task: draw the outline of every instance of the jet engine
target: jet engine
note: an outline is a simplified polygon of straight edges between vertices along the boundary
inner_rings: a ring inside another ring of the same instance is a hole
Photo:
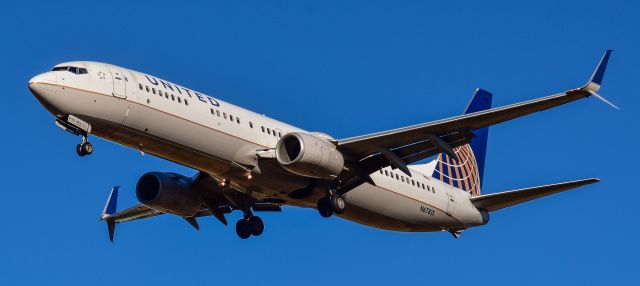
[[[197,214],[201,208],[202,202],[201,196],[196,190],[191,187],[191,180],[184,176],[173,173],[151,172],[143,175],[138,181],[136,187],[136,198],[143,204],[153,209],[160,211],[177,215],[184,217],[191,217]]]
[[[279,164],[285,169],[295,174],[308,177],[329,180],[333,179],[342,172],[344,165],[344,159],[341,153],[337,150],[335,145],[325,139],[315,135],[305,133],[295,132],[284,135],[278,142],[276,146],[276,158]]]

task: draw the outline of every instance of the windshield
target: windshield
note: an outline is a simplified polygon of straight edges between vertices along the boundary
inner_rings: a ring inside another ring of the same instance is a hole
[[[54,71],[68,71],[75,74],[86,74],[88,73],[87,69],[83,68],[76,67],[70,66],[58,66],[60,67],[55,67],[51,70]]]

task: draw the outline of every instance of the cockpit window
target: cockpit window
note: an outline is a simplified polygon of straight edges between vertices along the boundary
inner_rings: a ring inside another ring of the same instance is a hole
[[[55,67],[51,70],[54,71],[68,71],[75,74],[86,74],[88,73],[87,69],[70,66],[62,66],[58,67]]]

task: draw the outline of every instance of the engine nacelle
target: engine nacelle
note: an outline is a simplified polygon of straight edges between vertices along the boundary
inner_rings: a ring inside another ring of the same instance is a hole
[[[342,172],[344,165],[344,159],[341,153],[337,150],[335,145],[324,139],[311,134],[295,132],[284,135],[278,142],[276,146],[276,158],[280,165],[285,169],[295,174],[303,176],[321,179],[330,180],[336,177]]]
[[[151,172],[143,175],[138,181],[136,188],[136,198],[143,204],[156,210],[177,215],[184,217],[190,217],[196,215],[201,208],[202,202],[201,196],[196,190],[191,187],[190,179],[181,175],[173,173]]]

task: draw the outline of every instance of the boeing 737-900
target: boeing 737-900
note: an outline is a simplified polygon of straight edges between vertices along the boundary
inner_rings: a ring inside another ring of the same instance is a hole
[[[237,235],[243,239],[263,234],[264,223],[256,213],[267,211],[281,211],[283,206],[315,208],[325,219],[333,215],[362,224],[381,229],[408,232],[448,231],[457,239],[465,229],[488,224],[490,212],[599,181],[593,178],[497,193],[483,194],[483,179],[489,126],[592,96],[612,105],[598,94],[611,51],[606,51],[586,85],[557,94],[502,107],[492,108],[492,94],[478,88],[462,115],[417,125],[338,140],[324,133],[307,131],[250,111],[155,76],[104,63],[84,61],[69,62],[55,65],[52,70],[33,77],[28,83],[29,89],[42,106],[55,117],[55,124],[82,139],[75,149],[80,156],[88,156],[94,151],[88,136],[95,136],[198,170],[194,177],[168,172],[149,172],[139,178],[135,191],[139,204],[121,211],[116,210],[119,187],[112,188],[101,217],[108,225],[109,237],[112,242],[116,224],[168,214],[179,216],[199,230],[197,218],[212,216],[227,226],[226,214],[238,210],[244,215],[236,224]]]

